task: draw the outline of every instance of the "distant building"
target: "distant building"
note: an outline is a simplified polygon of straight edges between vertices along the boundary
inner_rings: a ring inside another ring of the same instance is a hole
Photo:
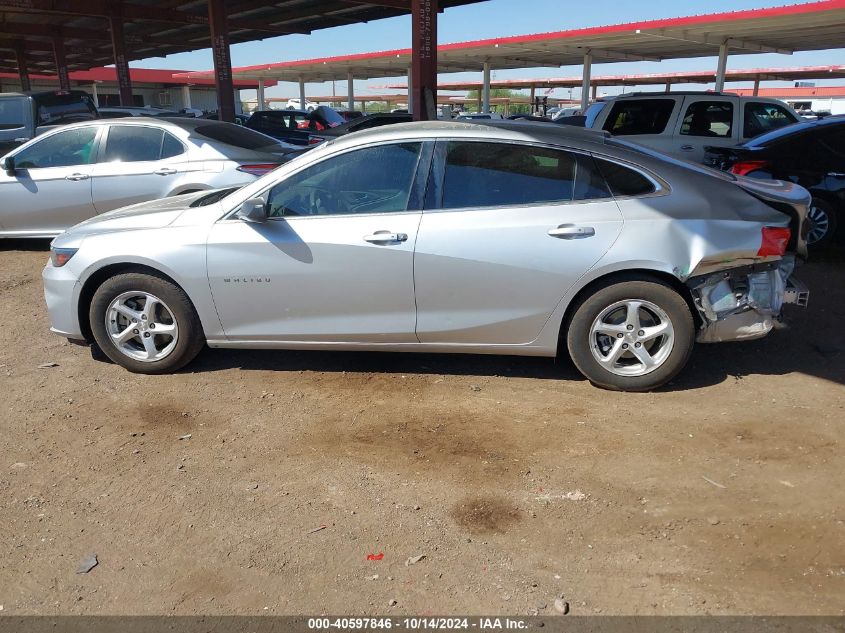
[[[176,110],[184,108],[194,108],[206,111],[213,111],[217,109],[216,87],[213,79],[197,78],[186,79],[173,76],[189,71],[175,70],[130,68],[133,98],[133,105],[158,107]],[[71,87],[85,90],[94,97],[99,107],[120,105],[115,67],[99,67],[84,71],[70,72]],[[32,90],[53,90],[58,88],[58,80],[56,76],[31,74],[30,78]],[[17,73],[0,73],[0,92],[17,92],[22,89]],[[240,104],[240,89],[257,89],[257,81],[247,80],[234,80],[236,107]],[[275,81],[266,81],[265,87],[276,85]]]
[[[759,89],[758,95],[762,97],[769,97],[779,99],[786,102],[797,111],[809,110],[818,113],[845,114],[845,86],[822,86],[818,87],[798,87],[764,88]],[[733,88],[726,91],[744,96],[753,96],[753,89],[737,89]]]

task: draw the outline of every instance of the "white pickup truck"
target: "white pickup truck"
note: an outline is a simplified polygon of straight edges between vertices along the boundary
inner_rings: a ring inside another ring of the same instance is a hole
[[[624,95],[595,102],[586,111],[585,127],[606,130],[612,134],[674,156],[695,162],[704,160],[705,147],[729,147],[742,143],[755,136],[801,120],[798,114],[784,102],[774,99],[758,97],[741,97],[735,94],[712,92],[690,92],[656,93],[652,92]]]

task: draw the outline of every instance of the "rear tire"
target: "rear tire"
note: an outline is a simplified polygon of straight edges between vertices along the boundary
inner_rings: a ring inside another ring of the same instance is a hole
[[[595,385],[612,390],[640,392],[656,389],[677,376],[690,358],[695,338],[695,326],[688,303],[674,288],[658,280],[610,282],[584,298],[575,309],[566,333],[567,347],[571,357],[578,370]]]
[[[89,310],[90,327],[98,346],[111,360],[134,373],[159,374],[174,372],[193,360],[205,345],[205,338],[198,315],[184,291],[169,280],[151,274],[139,273],[123,273],[106,280],[95,292]]]

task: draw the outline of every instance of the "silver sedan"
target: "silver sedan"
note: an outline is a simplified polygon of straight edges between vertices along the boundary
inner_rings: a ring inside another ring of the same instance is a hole
[[[95,343],[112,359],[133,372],[166,373],[186,365],[205,347],[453,352],[549,356],[568,353],[580,371],[598,386],[633,391],[653,389],[673,378],[687,362],[695,343],[758,338],[771,331],[784,303],[806,304],[807,292],[790,274],[804,252],[808,193],[796,185],[736,178],[619,143],[600,132],[531,123],[429,123],[400,124],[345,136],[317,148],[230,195],[205,193],[125,208],[78,225],[56,239],[43,278],[53,330],[67,338]]]
[[[0,197],[4,201],[0,213],[0,237],[53,237],[69,227],[98,214],[131,204],[195,191],[244,185],[282,164],[294,149],[262,134],[229,123],[181,118],[168,119],[136,118],[132,119],[92,121],[59,127],[24,144],[2,158],[3,170],[0,174]]]

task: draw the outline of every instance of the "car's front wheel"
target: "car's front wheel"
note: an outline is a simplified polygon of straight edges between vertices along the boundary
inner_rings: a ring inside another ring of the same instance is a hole
[[[577,307],[570,321],[567,333],[567,346],[572,360],[581,373],[595,384],[612,390],[635,391],[648,391],[661,386],[676,376],[688,361],[694,344],[695,328],[691,312],[684,298],[672,287],[656,280],[650,281],[637,281],[611,283],[602,287],[583,299]]]
[[[205,343],[201,324],[194,308],[184,291],[169,280],[150,274],[132,272],[117,275],[105,281],[95,292],[89,310],[90,325],[98,346],[112,360],[135,373],[158,374],[176,371],[195,358]]]

